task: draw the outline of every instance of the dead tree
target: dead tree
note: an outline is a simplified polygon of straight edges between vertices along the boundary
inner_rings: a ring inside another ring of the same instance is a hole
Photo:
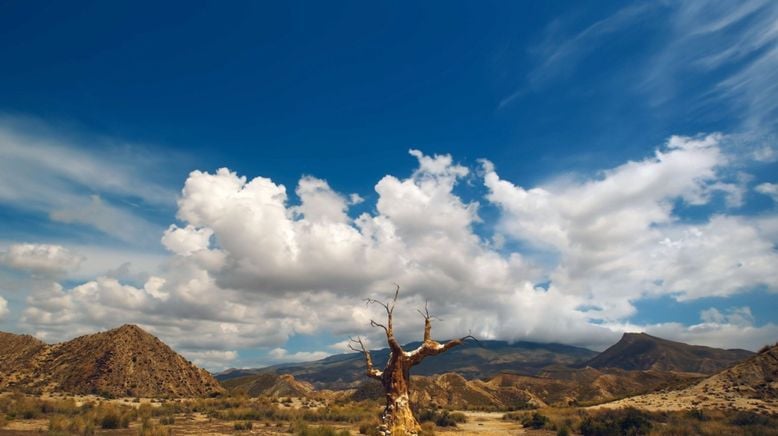
[[[422,344],[414,350],[409,352],[404,351],[394,335],[392,322],[393,312],[399,291],[398,285],[393,298],[388,304],[377,300],[367,299],[367,304],[378,304],[385,308],[387,316],[386,324],[379,323],[371,319],[370,325],[384,330],[390,350],[389,358],[383,371],[376,369],[373,364],[371,356],[360,337],[350,339],[349,349],[363,353],[366,363],[367,375],[380,381],[385,391],[386,406],[382,415],[381,434],[388,435],[416,435],[420,429],[420,425],[412,413],[409,394],[409,374],[410,368],[422,362],[426,357],[441,354],[458,345],[462,344],[467,338],[476,339],[469,335],[458,339],[454,339],[442,344],[432,339],[431,334],[431,317],[426,305],[424,311],[418,310],[424,318],[424,335]]]

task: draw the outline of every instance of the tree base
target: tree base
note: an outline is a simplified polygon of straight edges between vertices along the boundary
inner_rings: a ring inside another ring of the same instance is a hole
[[[421,429],[411,410],[409,400],[407,395],[401,395],[387,405],[382,416],[382,423],[379,427],[379,435],[386,436],[417,436]]]

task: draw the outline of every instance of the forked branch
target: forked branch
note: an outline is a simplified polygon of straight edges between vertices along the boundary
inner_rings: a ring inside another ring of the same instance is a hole
[[[402,347],[396,339],[393,333],[393,313],[399,292],[399,285],[395,284],[396,290],[393,299],[388,303],[373,299],[366,299],[366,305],[374,304],[378,304],[385,308],[387,316],[387,321],[386,325],[377,322],[373,320],[370,321],[372,327],[379,327],[383,329],[386,335],[388,344],[396,356],[403,352]]]
[[[420,314],[424,317],[425,322],[424,333],[424,338],[422,343],[417,349],[410,353],[411,364],[415,366],[422,362],[426,357],[441,354],[456,346],[460,345],[469,339],[473,340],[478,343],[478,340],[470,334],[460,338],[454,339],[442,344],[431,338],[431,321],[432,317],[429,312],[427,303],[425,303],[424,312],[418,310]]]
[[[355,339],[350,337],[348,346],[352,351],[361,352],[363,353],[366,363],[366,372],[368,376],[376,379],[381,380],[383,374],[382,371],[375,369],[373,365],[372,358],[369,351],[366,348],[360,336]],[[352,344],[359,344],[359,349],[355,348]]]

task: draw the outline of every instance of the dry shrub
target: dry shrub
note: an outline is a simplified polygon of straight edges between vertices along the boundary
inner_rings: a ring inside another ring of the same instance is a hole
[[[421,425],[421,431],[419,432],[419,436],[434,436],[436,427],[432,422],[426,422],[422,424]]]
[[[374,420],[367,420],[360,422],[358,426],[359,434],[370,436],[378,436],[378,427],[381,423],[376,419]]]
[[[341,430],[339,431],[333,427],[325,425],[323,426],[310,426],[303,422],[298,422],[293,424],[292,429],[294,434],[300,436],[349,436],[350,432],[347,430]]]
[[[55,415],[49,418],[49,432],[54,434],[63,433],[74,435],[90,436],[95,434],[95,426],[92,419],[82,416],[77,416],[69,417],[62,415]]]
[[[171,434],[170,428],[159,425],[154,423],[151,418],[147,418],[142,421],[140,428],[138,430],[138,436],[170,436]]]
[[[652,427],[649,414],[634,408],[626,408],[624,409],[599,411],[585,417],[580,424],[580,431],[583,436],[593,436],[648,435]]]

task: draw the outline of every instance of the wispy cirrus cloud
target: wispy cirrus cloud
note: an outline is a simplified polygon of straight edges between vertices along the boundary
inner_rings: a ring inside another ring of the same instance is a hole
[[[144,209],[172,209],[177,193],[153,177],[163,164],[135,146],[118,144],[99,138],[82,138],[65,133],[35,119],[1,116],[0,121],[0,205],[16,210],[41,214],[58,223],[83,225],[130,244],[156,244],[162,228],[146,218]]]
[[[630,3],[588,24],[581,25],[578,13],[560,17],[549,25],[540,41],[530,50],[536,61],[518,90],[499,101],[498,108],[504,108],[529,90],[550,86],[578,76],[581,66],[588,60],[597,59],[608,79],[607,85],[620,84],[619,92],[650,106],[667,111],[669,106],[681,106],[685,112],[712,118],[736,119],[740,130],[754,134],[774,134],[778,128],[778,13],[778,3],[767,0],[750,0],[741,2],[689,1]],[[642,51],[612,52],[622,39],[632,37],[639,28]]]
[[[775,130],[778,106],[778,3],[764,0],[752,0],[741,2],[684,1],[672,4],[668,14],[670,21],[670,35],[667,42],[650,60],[643,79],[640,84],[652,97],[655,103],[659,104],[675,96],[689,75],[708,76],[714,85],[698,95],[696,105],[708,105],[713,101],[722,102],[731,106],[727,113],[738,117],[747,130]]]

